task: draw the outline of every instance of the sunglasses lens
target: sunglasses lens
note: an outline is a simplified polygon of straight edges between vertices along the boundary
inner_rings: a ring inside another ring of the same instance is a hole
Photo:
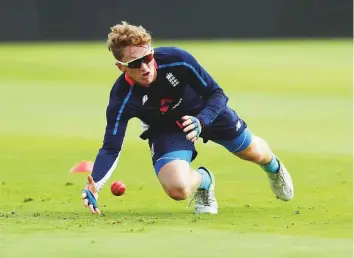
[[[145,63],[146,64],[150,63],[153,58],[153,54],[151,53],[149,54],[144,56],[129,63],[128,66],[130,68],[140,68],[141,64],[141,63]]]
[[[153,58],[153,54],[151,53],[143,57],[144,61],[143,59],[144,63],[146,63],[147,64],[151,62]]]
[[[128,66],[130,68],[140,68],[142,61],[141,59],[136,59],[138,60],[135,60],[129,63]]]

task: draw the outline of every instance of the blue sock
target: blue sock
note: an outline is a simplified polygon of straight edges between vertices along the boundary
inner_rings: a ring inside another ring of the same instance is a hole
[[[274,155],[273,154],[272,160],[268,163],[264,165],[261,165],[262,169],[267,172],[269,173],[273,173],[275,174],[279,171],[280,165],[278,161]]]
[[[201,168],[200,168],[196,171],[201,174],[202,178],[200,187],[198,188],[201,189],[208,190],[210,186],[211,182],[211,179],[208,173],[208,172]]]

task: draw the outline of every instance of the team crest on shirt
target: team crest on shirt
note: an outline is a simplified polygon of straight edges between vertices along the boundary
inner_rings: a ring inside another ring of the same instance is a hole
[[[175,87],[180,83],[174,75],[170,72],[166,74],[166,78],[170,83],[173,87]]]

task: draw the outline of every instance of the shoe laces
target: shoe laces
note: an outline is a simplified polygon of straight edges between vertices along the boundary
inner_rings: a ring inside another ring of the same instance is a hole
[[[209,196],[210,198],[209,192],[208,190],[200,189],[199,192],[199,196],[201,201],[204,206],[210,206],[210,200]]]
[[[188,209],[196,198],[197,192],[197,190],[193,195],[188,204],[186,208],[187,211]]]
[[[208,190],[202,189],[198,189],[194,194],[190,201],[189,202],[187,208],[187,210],[189,206],[190,207],[193,202],[194,201],[195,201],[205,206],[211,206],[210,199],[210,191]]]
[[[276,174],[272,174],[271,173],[270,178],[275,181],[277,185],[282,187],[285,186],[286,186],[286,184],[284,180],[283,175],[282,176],[281,171],[277,172]]]

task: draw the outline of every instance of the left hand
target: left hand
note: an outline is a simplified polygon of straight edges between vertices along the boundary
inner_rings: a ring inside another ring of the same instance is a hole
[[[202,129],[200,121],[195,117],[191,116],[183,116],[182,119],[184,122],[182,123],[183,129],[184,127],[183,132],[188,133],[186,137],[186,139],[192,141],[190,142],[194,142],[198,139]]]

